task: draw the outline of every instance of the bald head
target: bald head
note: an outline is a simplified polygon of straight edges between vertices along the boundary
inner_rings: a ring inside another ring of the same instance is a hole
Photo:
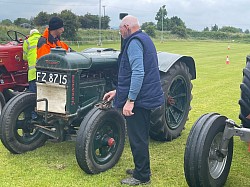
[[[126,15],[128,16],[125,16],[122,20],[120,24],[120,29],[124,27],[127,29],[127,33],[124,33],[123,38],[125,38],[132,34],[140,29],[140,27],[138,19],[135,17],[130,15]]]
[[[125,25],[129,26],[129,28],[137,27],[135,28],[139,29],[140,28],[138,19],[135,17],[131,15],[126,15],[128,16],[125,16],[122,20],[120,25]]]

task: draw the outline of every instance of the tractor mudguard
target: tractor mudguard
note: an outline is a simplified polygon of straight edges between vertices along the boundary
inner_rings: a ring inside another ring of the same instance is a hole
[[[159,70],[166,73],[177,61],[180,61],[185,63],[189,69],[189,71],[191,75],[191,79],[195,79],[196,77],[196,72],[195,63],[193,58],[189,56],[182,56],[182,55],[165,52],[158,52],[157,57],[158,55]]]

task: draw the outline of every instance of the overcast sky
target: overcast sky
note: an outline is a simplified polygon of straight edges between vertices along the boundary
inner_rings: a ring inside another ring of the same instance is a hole
[[[221,28],[223,26],[231,26],[243,29],[243,31],[250,28],[250,15],[249,10],[250,4],[250,0],[101,0],[101,14],[104,15],[104,13],[111,18],[110,27],[118,27],[120,21],[119,16],[119,12],[125,12],[138,17],[140,23],[149,22],[156,22],[155,19],[156,14],[162,5],[166,5],[166,9],[168,13],[167,17],[170,18],[176,16],[182,19],[185,23],[187,27],[196,30],[202,30],[206,27],[210,28],[216,24]],[[70,10],[77,15],[84,15],[87,13],[99,15],[99,4],[100,0],[47,0],[43,1],[39,0],[0,0],[0,20],[7,19],[11,19],[12,21],[20,17],[29,19],[35,16],[42,11],[49,13],[59,13],[65,9]]]

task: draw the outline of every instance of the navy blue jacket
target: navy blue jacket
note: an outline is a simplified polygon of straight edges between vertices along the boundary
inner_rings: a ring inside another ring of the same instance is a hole
[[[114,103],[115,107],[119,108],[123,108],[124,105],[128,97],[129,90],[130,86],[132,71],[130,65],[127,53],[127,51],[130,41],[136,38],[142,43],[143,49],[143,55],[144,73],[144,78],[141,89],[135,101],[135,107],[139,107],[147,109],[153,109],[160,106],[164,103],[164,96],[161,85],[158,64],[157,52],[153,43],[149,36],[145,33],[141,31],[137,31],[129,37],[125,39],[118,61],[119,68],[118,79],[118,84],[116,90],[116,94]]]

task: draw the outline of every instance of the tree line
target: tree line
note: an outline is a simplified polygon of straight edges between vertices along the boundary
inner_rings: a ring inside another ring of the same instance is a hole
[[[155,29],[162,31],[167,31],[171,33],[172,34],[176,35],[181,38],[187,38],[192,32],[194,33],[198,33],[198,31],[194,31],[191,29],[186,27],[185,22],[180,18],[176,16],[174,16],[170,18],[167,17],[168,11],[167,13],[166,5],[162,5],[159,9],[155,17],[156,23],[156,24],[152,22],[147,22],[142,24],[142,29],[146,31],[147,33],[153,37],[155,36]],[[247,28],[243,33],[243,29],[237,28],[230,26],[224,26],[220,29],[216,23],[213,27],[212,25],[210,29],[208,28],[210,27],[205,27],[202,32],[205,34],[208,32],[219,32],[231,34],[236,33],[242,33],[249,34],[249,30]]]
[[[84,29],[99,29],[99,25],[100,17],[97,15],[93,15],[89,13],[79,16],[75,14],[70,10],[64,10],[59,13],[48,14],[47,12],[39,12],[38,15],[29,19],[23,18],[18,18],[12,22],[11,20],[7,19],[1,21],[1,24],[5,25],[9,25],[13,24],[18,26],[22,25],[31,27],[44,26],[48,25],[48,21],[52,16],[57,16],[63,19],[64,23],[65,30],[63,34],[63,37],[68,40],[77,40],[77,32],[79,28]],[[180,17],[174,16],[170,18],[167,16],[168,12],[167,13],[166,5],[162,5],[159,9],[155,17],[156,23],[152,22],[146,22],[141,25],[141,29],[148,33],[152,37],[156,37],[156,30],[167,32],[176,35],[181,38],[187,38],[190,32],[194,31],[186,27],[185,23]],[[243,33],[242,29],[237,28],[229,26],[225,26],[220,29],[216,24],[210,29],[206,26],[202,32],[213,32],[238,33]],[[110,27],[109,23],[111,21],[109,16],[105,15],[106,16],[101,16],[101,29],[109,29]],[[249,34],[248,28],[244,33]]]
[[[59,13],[48,14],[47,12],[39,12],[38,15],[29,19],[25,18],[18,18],[12,22],[11,20],[7,19],[1,21],[2,26],[3,25],[11,25],[13,24],[17,26],[29,27],[32,28],[42,26],[47,26],[48,22],[51,17],[56,16],[60,17],[64,22],[64,26],[65,30],[64,29],[63,37],[69,40],[77,40],[77,34],[76,34],[79,28],[86,29],[98,29],[99,27],[99,21],[100,17],[97,15],[92,15],[88,13],[83,16],[79,16],[75,14],[70,10],[64,10]],[[104,29],[108,29],[110,28],[109,24],[110,20],[110,16],[102,16],[101,19],[101,28]]]

